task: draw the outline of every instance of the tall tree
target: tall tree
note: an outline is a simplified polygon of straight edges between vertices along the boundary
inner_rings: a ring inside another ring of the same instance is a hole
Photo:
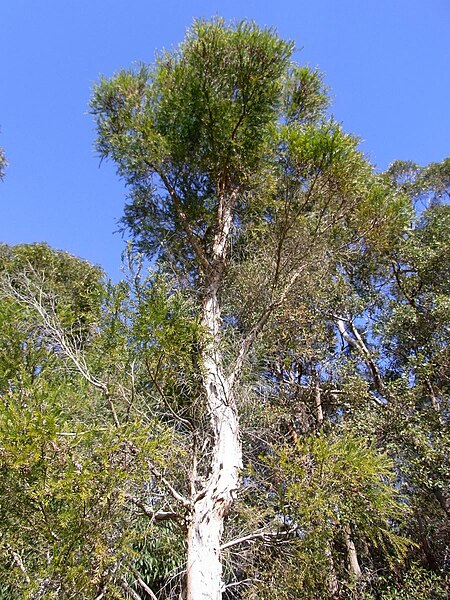
[[[192,444],[189,483],[176,497],[186,513],[188,526],[187,542],[186,599],[221,599],[224,587],[220,546],[225,521],[238,491],[242,456],[239,411],[242,376],[247,360],[262,332],[304,288],[308,277],[324,264],[338,264],[341,254],[354,250],[364,237],[368,243],[386,230],[404,224],[402,197],[376,177],[357,147],[357,139],[344,133],[337,123],[324,117],[327,101],[320,74],[292,62],[293,44],[280,39],[275,32],[245,21],[231,26],[218,18],[211,22],[196,21],[177,51],[162,53],[154,66],[144,66],[136,71],[122,71],[110,80],[103,79],[96,88],[91,106],[98,126],[97,148],[102,157],[112,158],[131,192],[122,223],[131,231],[136,248],[159,262],[160,268],[178,276],[176,286],[190,293],[204,333],[198,344],[200,386],[197,391],[201,415],[189,423]]]

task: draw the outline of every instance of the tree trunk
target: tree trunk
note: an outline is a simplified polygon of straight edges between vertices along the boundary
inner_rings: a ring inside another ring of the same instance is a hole
[[[321,395],[320,382],[318,377],[315,382],[315,396],[316,416],[317,428],[322,430],[324,418],[322,406],[322,400]]]
[[[325,546],[325,555],[327,556],[329,563],[329,569],[328,578],[327,582],[331,600],[339,599],[339,583],[335,568],[331,546],[330,542],[328,541]]]
[[[224,587],[220,554],[220,546],[224,525],[224,520],[231,507],[239,482],[239,472],[242,466],[242,453],[239,436],[238,416],[232,391],[223,371],[220,343],[220,307],[218,299],[218,284],[213,283],[209,286],[203,307],[203,323],[210,335],[210,340],[203,352],[203,380],[210,423],[211,453],[206,483],[193,500],[193,507],[187,541],[187,557],[186,596],[187,600],[221,600]]]
[[[351,574],[353,578],[357,580],[361,578],[362,573],[361,568],[359,564],[358,557],[355,545],[352,536],[350,525],[346,525],[344,528],[344,538],[347,551],[348,566]]]

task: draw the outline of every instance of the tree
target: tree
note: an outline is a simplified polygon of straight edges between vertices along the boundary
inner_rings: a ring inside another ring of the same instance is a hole
[[[337,270],[345,257],[364,245],[381,244],[408,219],[403,196],[378,177],[357,148],[357,140],[325,116],[327,99],[320,74],[292,62],[293,44],[280,39],[273,31],[245,22],[230,26],[219,18],[211,22],[195,21],[178,50],[161,54],[153,67],[143,66],[136,71],[122,71],[110,80],[103,79],[95,88],[92,106],[98,129],[97,148],[101,156],[111,158],[131,191],[122,224],[131,232],[136,248],[157,262],[160,271],[174,274],[173,287],[189,295],[203,333],[197,340],[198,386],[187,401],[200,412],[180,421],[190,438],[192,459],[188,481],[183,483],[184,494],[169,486],[187,518],[186,599],[221,599],[224,587],[220,547],[224,525],[240,486],[240,471],[243,465],[239,414],[246,366],[265,330],[282,319],[288,307],[295,306],[315,272]],[[158,387],[158,372],[152,378]]]
[[[131,346],[124,345],[127,333],[124,323],[123,289],[108,289],[102,281],[102,272],[97,268],[66,253],[53,250],[43,244],[1,247],[2,266],[0,273],[0,513],[0,570],[2,582],[1,598],[75,598],[120,597],[130,592],[132,583],[139,579],[140,566],[136,560],[136,550],[151,533],[151,519],[158,520],[156,504],[143,521],[134,508],[134,492],[149,484],[149,463],[153,468],[165,466],[171,439],[164,424],[142,414],[142,392],[135,389],[130,375],[139,372]]]

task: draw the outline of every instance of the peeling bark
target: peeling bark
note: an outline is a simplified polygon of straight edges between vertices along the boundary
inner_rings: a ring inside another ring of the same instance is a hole
[[[202,322],[210,337],[202,354],[203,382],[210,425],[211,451],[209,470],[206,482],[193,500],[187,540],[186,600],[221,600],[224,588],[220,550],[225,518],[231,508],[239,483],[239,474],[242,467],[242,453],[239,435],[238,415],[232,389],[224,372],[220,344],[220,334],[221,314],[219,297],[225,264],[225,258],[231,226],[231,219],[233,200],[231,196],[227,205],[221,199],[219,206],[212,264],[205,289]]]
[[[339,583],[335,568],[331,547],[330,543],[327,541],[325,549],[325,555],[327,556],[329,563],[329,572],[327,581],[330,594],[330,597],[334,600],[339,598]]]
[[[242,466],[242,454],[239,436],[238,416],[233,396],[223,372],[219,349],[215,347],[213,339],[203,358],[204,384],[210,420],[212,443],[210,470],[205,486],[194,501],[188,535],[187,578],[187,600],[220,600],[224,587],[222,576],[222,566],[220,558],[220,548],[224,525],[224,520],[231,507],[239,482],[239,472]],[[205,305],[205,324],[212,330],[216,329],[219,312],[211,297]]]

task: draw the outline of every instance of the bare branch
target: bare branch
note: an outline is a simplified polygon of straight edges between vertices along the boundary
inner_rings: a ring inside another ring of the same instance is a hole
[[[240,376],[245,360],[258,336],[273,313],[276,308],[282,305],[288,294],[301,274],[304,269],[299,269],[294,272],[282,291],[278,299],[267,306],[260,316],[252,330],[243,340],[236,360],[233,368],[228,378],[228,386],[231,389]]]
[[[372,374],[372,376],[376,390],[381,393],[383,389],[383,382],[377,366],[369,350],[354,324],[349,320],[349,326],[352,332],[353,337],[348,333],[343,317],[334,317],[335,322],[344,340],[359,353],[368,367]]]
[[[192,504],[190,500],[189,500],[175,489],[165,477],[160,473],[156,467],[149,465],[150,469],[155,476],[165,485],[172,496],[176,500],[182,504],[185,508],[190,509],[192,508]]]
[[[119,582],[120,586],[129,594],[132,599],[133,600],[142,600],[141,596],[131,588],[128,584],[125,579],[121,578]]]
[[[120,424],[109,389],[107,384],[97,378],[91,373],[84,357],[80,351],[65,332],[56,314],[55,308],[51,297],[44,294],[43,285],[35,284],[24,274],[21,278],[22,290],[20,290],[9,281],[8,284],[8,290],[12,297],[22,304],[34,310],[39,316],[45,329],[45,333],[58,347],[63,355],[72,362],[75,368],[88,383],[93,387],[101,391],[109,405],[115,426],[120,428]],[[50,308],[46,308],[44,299],[46,300]]]
[[[226,543],[222,545],[220,549],[224,550],[234,546],[258,540],[266,541],[267,542],[271,540],[282,540],[287,538],[293,531],[287,530],[285,531],[270,532],[264,531],[260,531],[237,538]]]
[[[154,593],[147,585],[138,574],[136,577],[136,581],[138,584],[146,593],[151,599],[152,600],[157,600],[157,596]]]
[[[147,516],[153,520],[157,522],[168,520],[177,520],[181,517],[179,514],[173,511],[155,511],[149,506],[139,499],[133,496],[127,494],[126,499],[136,506]]]
[[[6,543],[5,546],[7,550],[10,554],[14,562],[21,572],[23,573],[25,581],[29,584],[31,580],[26,569],[22,560],[19,554],[15,551],[13,549],[10,545]]]

